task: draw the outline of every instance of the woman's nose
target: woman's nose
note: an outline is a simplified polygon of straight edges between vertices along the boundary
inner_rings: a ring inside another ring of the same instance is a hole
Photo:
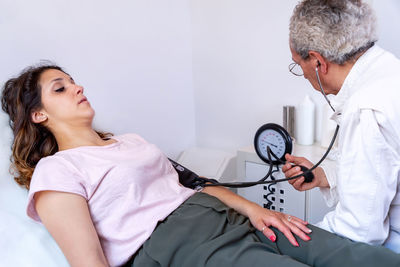
[[[83,94],[84,90],[83,86],[77,85],[75,85],[76,93],[77,94]]]

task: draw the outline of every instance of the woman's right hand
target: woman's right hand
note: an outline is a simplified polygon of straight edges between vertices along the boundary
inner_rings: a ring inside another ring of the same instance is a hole
[[[276,228],[281,232],[282,232],[292,245],[298,247],[299,245],[295,238],[293,234],[297,235],[300,238],[305,241],[309,241],[310,237],[307,235],[311,233],[311,231],[307,226],[308,222],[294,216],[290,216],[290,215],[279,212],[266,209],[254,203],[248,204],[247,215],[253,226],[261,232],[274,243],[276,241],[276,237],[273,230],[269,228],[272,226]]]
[[[296,179],[291,180],[287,181],[298,191],[303,191],[311,189],[317,187],[330,187],[326,177],[325,173],[323,169],[318,167],[311,172],[314,174],[314,178],[312,182],[306,183],[304,182],[305,178],[302,176]],[[288,162],[281,168],[284,173],[286,178],[292,177],[301,174],[302,172],[299,166],[293,166],[296,165],[300,165],[305,167],[309,169],[313,167],[313,165],[310,161],[303,157],[296,157],[286,153],[285,157]]]
[[[307,234],[311,233],[311,230],[306,226],[308,223],[296,217],[279,212],[270,210],[263,208],[259,205],[244,198],[223,187],[217,186],[213,186],[211,187],[205,187],[202,192],[208,194],[217,198],[226,205],[234,209],[241,214],[249,218],[250,221],[255,228],[259,230],[274,243],[276,239],[275,233],[268,227],[273,226],[283,233],[293,246],[299,246],[293,234],[295,234],[303,240],[307,241],[311,239]]]

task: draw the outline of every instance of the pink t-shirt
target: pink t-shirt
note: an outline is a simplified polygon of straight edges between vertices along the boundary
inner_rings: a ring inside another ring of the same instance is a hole
[[[28,199],[27,214],[33,219],[40,222],[34,203],[34,194],[39,191],[50,190],[73,193],[84,197],[87,201],[92,219],[106,257],[111,266],[118,266],[127,261],[150,236],[158,223],[164,219],[182,203],[195,192],[179,184],[177,174],[167,158],[155,145],[148,143],[137,135],[132,134],[111,137],[118,142],[104,146],[85,146],[58,152],[54,155],[41,159],[37,165],[32,178]]]

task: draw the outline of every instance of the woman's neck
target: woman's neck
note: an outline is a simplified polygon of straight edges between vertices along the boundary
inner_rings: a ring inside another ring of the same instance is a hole
[[[70,149],[82,146],[100,146],[107,145],[116,141],[112,139],[108,140],[103,140],[92,127],[83,127],[78,129],[77,128],[71,129],[65,129],[62,131],[52,131],[55,137],[59,148],[59,151],[64,150]]]

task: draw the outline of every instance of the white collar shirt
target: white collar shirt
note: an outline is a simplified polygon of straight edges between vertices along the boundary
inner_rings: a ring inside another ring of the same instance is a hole
[[[400,197],[399,192],[400,164],[400,62],[395,56],[375,45],[361,56],[357,61],[346,78],[338,94],[332,98],[331,102],[336,111],[332,117],[340,126],[338,141],[338,156],[334,167],[327,165],[323,167],[330,185],[330,189],[320,189],[328,205],[332,206],[336,205],[335,209],[327,214],[321,222],[316,225],[327,230],[354,240],[376,245],[383,244],[395,251],[400,253]]]

